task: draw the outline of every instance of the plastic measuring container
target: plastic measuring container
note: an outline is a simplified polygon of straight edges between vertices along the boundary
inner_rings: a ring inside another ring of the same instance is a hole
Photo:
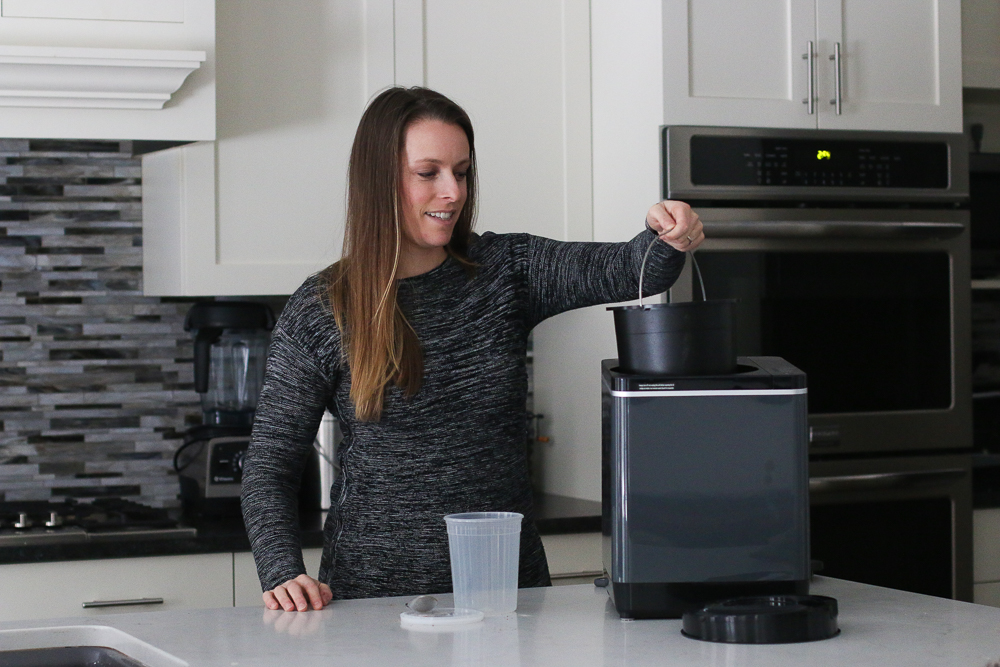
[[[448,532],[455,609],[477,609],[488,615],[516,611],[522,514],[514,512],[471,512],[444,516]]]

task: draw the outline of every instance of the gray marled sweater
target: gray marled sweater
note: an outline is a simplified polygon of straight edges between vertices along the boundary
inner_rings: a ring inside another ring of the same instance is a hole
[[[304,573],[297,519],[298,482],[325,407],[338,419],[345,437],[337,453],[341,473],[331,489],[332,508],[327,517],[319,579],[329,584],[336,599],[446,592],[452,590],[444,514],[474,511],[518,511],[525,515],[521,538],[520,587],[547,585],[550,577],[534,518],[526,460],[526,347],[529,331],[545,318],[575,308],[636,298],[641,257],[654,237],[648,229],[626,244],[558,242],[524,234],[474,236],[468,252],[479,268],[472,279],[452,258],[430,272],[400,281],[397,299],[424,347],[424,378],[421,390],[409,400],[397,387],[389,386],[380,422],[358,422],[349,398],[350,370],[342,360],[341,340],[319,276],[310,277],[290,298],[274,330],[243,479],[243,514],[264,591]],[[685,257],[660,241],[650,254],[644,286],[649,294],[666,290],[680,272]]]

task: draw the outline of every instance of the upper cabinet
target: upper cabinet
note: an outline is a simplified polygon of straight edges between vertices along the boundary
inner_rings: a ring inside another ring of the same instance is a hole
[[[963,86],[975,88],[1000,88],[1000,3],[996,0],[962,0]]]
[[[221,0],[217,4],[218,138],[143,156],[144,293],[159,296],[290,294],[310,275],[340,258],[344,227],[347,166],[355,131],[368,99],[392,84],[429,86],[453,98],[469,112],[475,128],[480,188],[477,230],[501,232],[526,231],[554,238],[592,239],[591,219],[589,17],[587,3],[529,0],[475,3],[464,0],[319,0],[288,10],[287,4]],[[642,229],[642,215],[632,218],[633,235]]]
[[[958,132],[962,131],[961,8],[959,0],[798,0],[739,3],[722,0],[662,0],[664,99],[664,122],[668,124]]]
[[[470,2],[466,0],[395,0],[395,81],[402,85],[423,85],[448,95],[468,111],[474,126],[480,189],[477,231],[526,232],[561,240],[592,240],[591,182],[590,13],[586,0],[504,0],[500,2]],[[642,230],[642,217],[632,219],[633,235]]]
[[[632,230],[618,221],[639,217],[660,194],[659,126],[666,124],[746,127],[817,128],[962,132],[960,8],[959,0],[772,0],[753,2],[722,0],[591,0],[594,240],[603,241],[630,239]],[[840,75],[838,115],[837,71]]]
[[[143,155],[143,293],[154,296],[291,294],[307,276],[339,258],[344,228],[347,161],[355,130],[369,96],[393,82],[392,3],[382,12],[378,2],[355,0],[325,0],[298,5],[240,0],[217,1],[218,136],[216,142],[202,142]],[[378,41],[388,35],[388,47]]]
[[[189,141],[215,139],[215,3],[211,0],[1,0],[0,5],[0,124],[4,137]]]

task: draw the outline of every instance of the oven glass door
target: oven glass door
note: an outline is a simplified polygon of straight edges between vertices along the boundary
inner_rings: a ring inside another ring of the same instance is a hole
[[[814,461],[810,463],[810,510],[811,558],[822,563],[822,575],[937,596],[972,601],[972,523],[971,458],[966,455],[934,455],[928,456]]]
[[[812,531],[811,556],[822,564],[821,575],[947,598],[953,598],[953,503],[949,497],[930,497],[820,505],[812,506],[810,515]]]
[[[947,251],[898,252],[706,251],[697,256],[709,298],[737,298],[737,354],[781,356],[807,373],[809,385],[809,411],[814,414],[947,410],[953,404],[952,387],[951,262]]]

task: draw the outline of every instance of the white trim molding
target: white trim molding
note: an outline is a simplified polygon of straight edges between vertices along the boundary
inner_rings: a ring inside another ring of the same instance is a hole
[[[160,109],[182,85],[189,74],[199,68],[206,59],[205,51],[56,47],[0,46],[0,106],[17,107],[93,108],[114,109]]]

